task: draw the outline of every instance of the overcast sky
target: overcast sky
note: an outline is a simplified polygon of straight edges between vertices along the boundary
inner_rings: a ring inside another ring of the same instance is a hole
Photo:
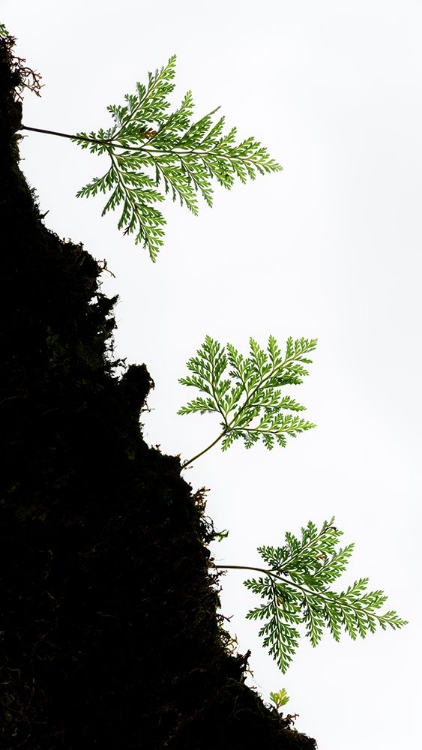
[[[243,617],[259,601],[242,586],[242,572],[232,571],[223,578],[222,610],[243,654],[250,647],[254,683],[265,699],[284,686],[291,697],[285,711],[299,714],[296,727],[317,738],[320,750],[389,750],[420,746],[420,548],[419,539],[421,488],[421,375],[422,11],[421,0],[295,0],[241,0],[136,2],[28,0],[3,0],[1,20],[18,40],[17,53],[43,75],[42,98],[25,95],[24,124],[72,133],[112,125],[105,106],[117,103],[153,70],[177,53],[176,105],[188,89],[192,89],[198,117],[220,104],[228,126],[237,125],[240,137],[255,135],[285,169],[228,192],[216,187],[214,208],[201,207],[199,218],[171,203],[165,206],[167,221],[166,242],[154,266],[145,251],[117,231],[117,214],[101,219],[102,200],[77,200],[74,193],[108,165],[70,142],[35,133],[22,141],[23,170],[38,195],[47,226],[61,236],[79,242],[116,275],[104,274],[104,292],[118,294],[116,352],[129,362],[146,363],[156,385],[143,421],[146,441],[168,453],[190,457],[217,436],[218,418],[175,415],[179,407],[195,394],[177,383],[206,334],[247,351],[249,335],[265,344],[270,333],[283,343],[288,336],[320,339],[308,380],[292,394],[309,408],[305,415],[319,427],[271,453],[258,445],[247,453],[239,442],[224,454],[217,447],[184,473],[193,488],[208,487],[208,511],[218,529],[230,529],[229,539],[213,548],[218,564],[259,564],[257,545],[282,545],[286,529],[295,533],[311,519],[319,525],[334,514],[346,541],[357,545],[342,587],[363,575],[389,595],[388,605],[411,622],[403,631],[379,633],[354,644],[346,635],[338,645],[327,636],[315,650],[304,640],[289,672],[284,677],[261,645],[257,626]]]

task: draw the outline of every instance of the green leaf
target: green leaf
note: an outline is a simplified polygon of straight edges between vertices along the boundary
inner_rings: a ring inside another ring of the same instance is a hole
[[[112,193],[103,210],[103,214],[124,204],[118,226],[126,234],[136,233],[135,242],[145,246],[154,262],[163,243],[165,220],[162,214],[153,204],[162,201],[167,194],[187,207],[195,216],[198,212],[198,194],[211,207],[213,199],[212,179],[229,190],[237,178],[243,183],[257,175],[281,170],[281,166],[270,157],[266,149],[252,137],[236,144],[236,128],[223,135],[224,118],[212,121],[218,107],[196,122],[191,122],[194,106],[191,92],[187,92],[179,108],[172,113],[167,113],[170,106],[168,98],[174,89],[174,83],[176,56],[172,56],[164,67],[154,73],[149,73],[147,85],[137,83],[135,93],[125,95],[123,105],[109,105],[107,109],[114,121],[113,127],[89,133],[79,131],[73,139],[79,146],[99,155],[108,154],[111,163],[108,172],[78,191],[77,197],[86,197],[108,191]]]
[[[297,648],[300,636],[296,626],[304,626],[305,633],[314,647],[319,643],[325,630],[329,630],[337,642],[344,631],[353,639],[375,632],[377,625],[385,630],[389,626],[396,630],[408,623],[399,617],[395,611],[379,612],[388,597],[381,591],[367,592],[368,578],[358,579],[343,592],[334,592],[327,586],[342,575],[351,556],[353,543],[342,549],[336,549],[342,534],[334,525],[334,518],[323,524],[321,530],[311,521],[302,529],[300,539],[287,531],[285,535],[286,544],[282,547],[263,546],[257,549],[267,565],[268,569],[254,568],[264,574],[257,579],[249,579],[244,582],[245,586],[263,599],[263,604],[248,613],[246,618],[265,621],[258,634],[264,638],[264,643],[282,671],[286,671]]]
[[[212,445],[220,441],[223,452],[227,450],[235,440],[242,439],[248,449],[261,440],[269,451],[277,444],[284,447],[288,436],[293,437],[314,427],[314,424],[298,416],[296,412],[305,411],[304,407],[289,395],[281,392],[281,386],[299,384],[308,373],[303,364],[312,362],[304,356],[315,349],[317,341],[305,339],[288,339],[284,357],[274,337],[270,335],[266,350],[251,337],[249,356],[244,356],[231,343],[224,347],[208,335],[196,355],[188,361],[187,366],[193,375],[179,379],[180,384],[196,388],[207,395],[205,401],[202,397],[192,400],[177,412],[182,415],[198,412],[219,412],[221,432]],[[196,456],[183,464],[183,468],[208,450],[210,446]]]
[[[288,703],[289,697],[285,688],[283,688],[277,692],[270,692],[270,699],[274,704],[277,709]]]

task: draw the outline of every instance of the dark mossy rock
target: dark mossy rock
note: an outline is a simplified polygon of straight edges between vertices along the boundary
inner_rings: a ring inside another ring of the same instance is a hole
[[[212,537],[212,524],[204,517],[204,493],[192,494],[190,486],[181,478],[179,458],[162,455],[143,441],[139,417],[153,383],[145,365],[128,367],[122,377],[117,376],[124,363],[112,360],[113,300],[101,294],[101,267],[81,244],[66,243],[45,228],[34,197],[19,168],[18,145],[22,109],[19,96],[25,76],[24,63],[13,57],[13,39],[0,39],[0,111],[1,343],[0,412],[1,468],[0,491],[0,747],[39,750],[92,748],[193,750],[249,748],[311,750],[316,742],[291,728],[291,722],[265,706],[259,696],[243,683],[246,660],[230,654],[218,611],[218,579],[210,567],[207,545]]]

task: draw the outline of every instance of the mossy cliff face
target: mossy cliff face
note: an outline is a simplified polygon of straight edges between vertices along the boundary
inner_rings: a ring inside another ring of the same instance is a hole
[[[112,355],[113,306],[116,301],[101,294],[100,266],[82,246],[63,241],[45,228],[32,193],[18,167],[18,147],[21,106],[15,91],[22,83],[22,62],[13,58],[13,39],[0,39],[0,200],[2,308],[1,321],[0,433],[1,443],[0,515],[0,748],[48,749],[52,748],[167,748],[171,750],[315,748],[314,741],[296,732],[243,683],[244,660],[230,656],[217,612],[218,595],[206,545],[213,532],[203,515],[203,498],[180,477],[180,461],[147,447],[142,437],[138,417],[153,383],[145,365],[130,367],[120,379]]]

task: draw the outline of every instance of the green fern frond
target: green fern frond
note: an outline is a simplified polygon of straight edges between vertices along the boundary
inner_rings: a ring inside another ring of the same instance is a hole
[[[297,412],[304,411],[305,407],[288,395],[282,395],[280,386],[300,384],[308,373],[303,365],[311,362],[306,355],[315,349],[317,341],[305,339],[288,339],[284,356],[273,335],[269,337],[266,351],[251,337],[249,357],[244,357],[231,343],[224,347],[208,335],[196,356],[188,360],[187,367],[193,374],[178,380],[182,385],[194,387],[206,394],[206,399],[195,398],[177,412],[182,415],[198,412],[217,412],[221,418],[221,432],[212,445],[220,441],[223,452],[228,449],[235,440],[242,439],[247,449],[261,440],[269,451],[277,444],[284,447],[288,436],[293,437],[314,427],[314,424],[298,416]],[[209,446],[184,464],[183,468],[207,451]]]
[[[276,692],[270,692],[270,698],[276,709],[278,709],[287,704],[289,697],[285,688],[283,688]]]
[[[286,671],[298,646],[300,636],[297,627],[304,626],[306,635],[314,647],[318,644],[325,630],[329,630],[337,642],[344,631],[354,640],[358,637],[364,638],[379,627],[385,630],[387,626],[397,629],[408,623],[399,617],[395,611],[379,612],[388,597],[381,591],[367,592],[368,578],[361,578],[343,592],[334,592],[327,586],[343,574],[353,550],[353,543],[342,549],[336,549],[343,532],[334,527],[334,518],[328,522],[324,522],[320,532],[312,521],[302,531],[300,539],[288,532],[285,536],[286,545],[278,548],[268,546],[258,547],[258,551],[269,568],[249,568],[261,572],[260,578],[245,580],[244,585],[263,599],[264,603],[248,612],[247,619],[265,621],[259,632],[264,643],[282,671]],[[216,566],[227,568],[238,568],[246,566]]]
[[[107,108],[115,123],[111,128],[88,133],[82,131],[72,138],[78,145],[100,155],[107,152],[111,163],[108,171],[101,179],[96,179],[78,191],[77,197],[86,197],[108,190],[113,192],[102,213],[123,204],[118,226],[127,234],[136,233],[135,242],[144,244],[154,262],[163,243],[165,219],[154,204],[161,201],[168,194],[197,215],[199,194],[210,207],[213,201],[212,179],[229,190],[237,179],[243,183],[259,174],[281,171],[281,167],[260,143],[251,137],[237,144],[235,127],[224,136],[224,116],[213,123],[213,117],[218,108],[192,124],[193,100],[191,92],[187,92],[179,108],[170,115],[168,97],[174,89],[176,55],[164,67],[154,73],[149,73],[147,86],[137,83],[136,94],[125,95],[125,105],[111,105]]]

